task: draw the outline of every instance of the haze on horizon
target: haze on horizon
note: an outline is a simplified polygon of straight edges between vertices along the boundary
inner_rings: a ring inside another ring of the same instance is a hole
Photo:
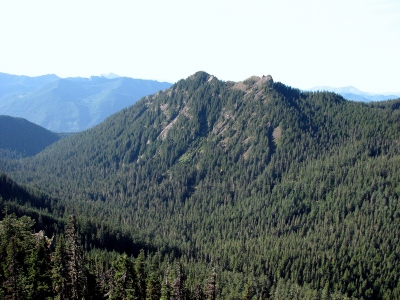
[[[354,86],[363,91],[378,93],[400,92],[399,80],[400,60],[400,2],[396,0],[344,0],[332,1],[322,0],[297,1],[293,0],[273,1],[269,0],[231,1],[160,1],[117,0],[112,2],[88,0],[84,1],[20,0],[0,3],[0,71],[6,73],[32,76],[55,74],[61,77],[83,77],[111,73],[129,77],[174,82],[202,70],[214,75],[223,80],[240,81],[252,75],[272,75],[274,80],[303,89],[319,86],[331,86],[335,87]]]

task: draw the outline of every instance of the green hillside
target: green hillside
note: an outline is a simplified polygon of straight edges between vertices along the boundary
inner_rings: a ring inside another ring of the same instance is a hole
[[[31,156],[35,155],[51,144],[59,140],[61,137],[43,128],[24,119],[0,115],[0,156],[17,157]]]
[[[144,98],[131,107],[123,110],[92,129],[64,139],[32,158],[17,162],[0,161],[0,169],[18,182],[38,189],[57,199],[64,208],[64,218],[73,213],[83,222],[120,230],[135,243],[155,247],[166,259],[179,258],[188,270],[188,284],[193,290],[195,282],[204,281],[214,266],[218,275],[218,299],[239,299],[244,295],[254,299],[284,299],[297,297],[301,299],[343,299],[347,297],[358,299],[395,299],[400,297],[399,265],[400,238],[400,100],[369,104],[350,102],[336,94],[325,92],[303,92],[273,81],[270,76],[252,77],[242,82],[224,82],[204,72],[200,72],[178,82],[169,89]],[[117,244],[122,252],[124,243]]]

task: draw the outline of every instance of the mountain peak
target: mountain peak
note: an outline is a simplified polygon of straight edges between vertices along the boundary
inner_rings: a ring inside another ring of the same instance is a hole
[[[245,92],[253,88],[253,87],[257,87],[263,85],[272,85],[273,83],[273,79],[271,75],[266,75],[268,76],[263,75],[262,77],[256,76],[252,76],[243,81],[235,83],[233,87],[234,89],[238,89],[243,91]]]
[[[261,79],[265,81],[272,81],[273,83],[273,79],[271,75],[266,75],[268,76],[263,75]]]
[[[104,77],[108,79],[113,79],[121,77],[121,76],[118,75],[113,73],[110,73],[106,74],[102,74],[99,76]]]

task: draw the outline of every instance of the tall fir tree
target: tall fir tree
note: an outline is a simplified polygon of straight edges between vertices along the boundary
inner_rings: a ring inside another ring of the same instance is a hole
[[[212,274],[210,274],[208,279],[207,280],[205,289],[206,299],[209,300],[215,300],[216,298],[216,272],[214,268]]]
[[[160,300],[170,300],[172,295],[172,291],[170,277],[170,266],[168,262],[167,267],[165,271],[164,278],[164,279],[161,286],[161,296]]]
[[[29,274],[27,274],[27,263],[29,263],[29,254],[34,246],[35,240],[31,228],[35,222],[32,219],[26,216],[18,219],[15,215],[7,215],[0,224],[0,261],[2,268],[0,275],[2,292],[0,294],[3,294],[5,299],[29,299]]]
[[[108,299],[118,300],[127,299],[139,299],[135,284],[136,282],[136,277],[135,273],[134,266],[130,258],[125,254],[119,255],[113,264],[112,271],[113,274],[112,281],[109,286]]]
[[[67,259],[65,240],[63,236],[59,236],[56,240],[56,247],[53,259],[52,280],[53,289],[55,297],[55,299],[60,300],[65,300],[69,299],[69,291],[67,287],[68,276]]]
[[[154,258],[152,262],[150,271],[147,277],[147,293],[146,291],[147,300],[159,300],[161,296],[161,285],[159,275],[159,268],[157,262],[158,261]]]
[[[144,250],[142,249],[139,254],[135,261],[136,281],[136,285],[137,295],[138,299],[145,299],[146,297],[146,278],[145,259]]]
[[[74,215],[70,215],[66,228],[66,249],[67,261],[68,277],[67,286],[72,300],[73,299],[81,299],[84,297],[87,286],[87,280],[85,266],[85,258],[83,253],[83,249],[80,242],[77,230],[77,225],[76,218]]]
[[[172,299],[175,300],[182,300],[186,299],[185,274],[184,274],[182,266],[180,262],[177,262],[176,269],[176,277],[173,283],[172,284],[172,292],[173,296]]]
[[[48,297],[52,297],[51,266],[49,245],[50,246],[50,242],[43,233],[41,230],[39,233],[35,235],[35,245],[30,254],[28,258],[28,274],[29,288],[28,299],[47,299]]]

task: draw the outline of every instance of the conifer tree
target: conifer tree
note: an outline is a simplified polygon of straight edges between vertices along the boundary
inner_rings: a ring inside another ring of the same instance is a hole
[[[208,300],[215,300],[216,298],[216,276],[215,267],[212,274],[210,274],[206,284],[205,290],[206,298]]]
[[[144,250],[142,249],[139,254],[135,261],[136,281],[136,287],[137,295],[138,299],[146,299],[146,280],[145,263],[145,259]]]
[[[241,299],[246,300],[250,300],[251,298],[251,285],[249,281],[246,285],[245,290],[243,296],[243,298]]]
[[[158,267],[157,262],[155,259],[153,259],[150,271],[147,278],[147,293],[146,291],[147,296],[147,300],[159,300],[161,296],[161,283],[160,283]]]
[[[113,265],[113,273],[112,282],[110,285],[110,289],[108,293],[108,299],[145,299],[139,297],[136,290],[135,281],[136,278],[133,264],[125,253],[119,256]]]
[[[83,250],[78,236],[77,229],[76,217],[73,215],[69,217],[68,222],[66,229],[66,247],[67,263],[68,277],[67,286],[72,300],[73,299],[80,299],[84,296],[87,285],[86,273],[85,268]]]
[[[170,267],[169,262],[165,271],[164,279],[162,283],[161,290],[161,296],[160,300],[170,300],[172,293],[171,285],[169,275],[170,277],[169,271],[170,273]]]
[[[2,274],[5,278],[0,278],[2,283],[4,298],[8,299],[25,299],[29,298],[28,281],[28,275],[26,272],[26,263],[28,260],[28,254],[34,245],[34,238],[31,232],[31,227],[35,224],[33,220],[25,216],[18,219],[13,215],[7,215],[0,224],[0,262],[2,266]]]
[[[194,296],[194,300],[202,300],[206,299],[205,296],[204,292],[202,288],[201,284],[197,284],[195,289]]]
[[[24,292],[22,288],[21,283],[24,281],[22,265],[20,263],[17,259],[18,253],[18,249],[17,244],[16,237],[12,237],[9,241],[6,250],[6,262],[4,266],[4,274],[6,279],[3,285],[6,289],[6,294],[9,295],[5,298],[14,299],[23,299]]]
[[[185,275],[183,271],[182,266],[180,262],[177,262],[177,274],[176,278],[172,284],[172,295],[173,295],[172,299],[175,300],[184,300],[186,295],[185,280]]]
[[[49,243],[41,230],[39,233],[35,235],[36,239],[35,245],[28,259],[28,267],[29,295],[28,299],[45,299],[48,297],[52,296],[52,290],[50,258]]]
[[[55,299],[60,300],[69,299],[69,291],[67,287],[68,276],[67,259],[65,241],[64,237],[61,236],[56,239],[56,247],[53,259],[53,263],[52,278],[53,288]]]

